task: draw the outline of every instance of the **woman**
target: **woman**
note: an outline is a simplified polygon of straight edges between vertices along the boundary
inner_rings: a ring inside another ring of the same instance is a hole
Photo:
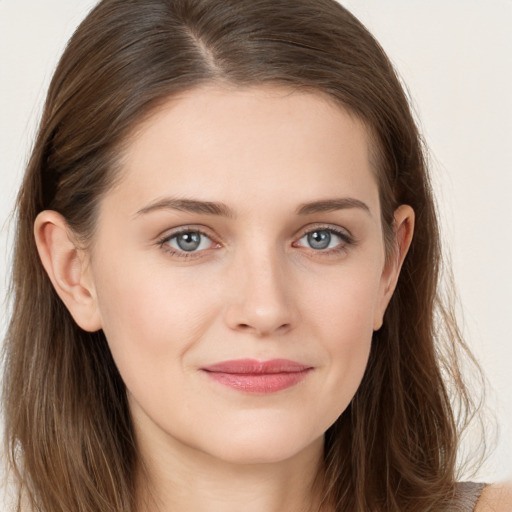
[[[471,412],[471,401],[461,381],[455,357],[463,346],[456,327],[436,293],[440,256],[436,217],[419,136],[403,92],[387,58],[373,38],[344,8],[329,0],[213,0],[137,1],[105,0],[95,8],[74,34],[53,78],[34,150],[19,197],[14,284],[15,304],[6,347],[5,403],[6,435],[24,509],[45,511],[290,510],[424,511],[472,509],[483,486],[455,484],[458,427],[451,407],[452,389],[457,391],[464,411]],[[505,491],[485,488],[476,510],[507,510]]]

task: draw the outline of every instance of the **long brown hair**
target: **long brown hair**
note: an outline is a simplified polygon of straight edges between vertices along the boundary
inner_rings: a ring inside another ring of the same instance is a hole
[[[120,156],[134,129],[171,96],[205,83],[226,83],[236,86],[272,84],[327,94],[363,121],[371,135],[387,250],[392,251],[393,211],[400,204],[412,205],[416,213],[415,236],[381,329],[375,333],[366,374],[351,404],[325,435],[324,501],[338,511],[442,511],[454,490],[459,425],[464,425],[472,404],[459,373],[458,354],[466,352],[450,308],[444,305],[438,290],[441,256],[437,219],[421,139],[399,80],[381,47],[359,21],[334,0],[102,0],[78,28],[64,52],[50,86],[38,135],[17,202],[17,224],[12,287],[13,311],[5,346],[4,405],[8,454],[21,493],[31,509],[42,512],[128,512],[134,508],[134,476],[139,460],[123,383],[102,332],[89,333],[79,329],[59,299],[39,261],[33,235],[36,214],[48,208],[60,212],[85,244],[93,238],[98,203],[116,178]],[[452,412],[455,399],[459,415]]]

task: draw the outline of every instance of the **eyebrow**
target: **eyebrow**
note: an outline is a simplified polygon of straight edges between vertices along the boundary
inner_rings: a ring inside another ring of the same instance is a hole
[[[136,216],[143,215],[155,211],[170,209],[180,211],[231,218],[235,218],[236,216],[234,211],[224,203],[181,198],[165,198],[156,201],[148,205],[137,211]],[[309,215],[317,213],[335,211],[356,208],[364,211],[371,215],[370,209],[366,203],[354,198],[335,198],[304,203],[298,206],[296,210],[296,214],[301,215]]]
[[[234,212],[226,205],[222,203],[191,199],[173,198],[167,198],[156,201],[137,211],[137,216],[160,210],[168,210],[168,209],[180,211],[234,218],[235,216]]]
[[[328,199],[305,203],[299,206],[296,212],[300,215],[308,215],[316,213],[327,212],[354,208],[361,209],[371,215],[370,209],[366,203],[354,198],[335,198],[333,199]]]

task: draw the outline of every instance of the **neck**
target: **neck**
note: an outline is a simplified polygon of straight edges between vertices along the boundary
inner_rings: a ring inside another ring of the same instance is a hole
[[[323,439],[319,439],[289,459],[281,461],[252,464],[240,464],[222,460],[186,446],[178,446],[171,440],[151,446],[152,439],[139,439],[139,447],[143,463],[138,473],[137,492],[137,512],[167,512],[179,510],[181,512],[236,512],[279,512],[291,510],[298,512],[320,512],[320,491],[317,477],[322,470],[323,454]]]

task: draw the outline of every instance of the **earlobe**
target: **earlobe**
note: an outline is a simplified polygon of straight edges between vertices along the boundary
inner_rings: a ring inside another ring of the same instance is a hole
[[[381,286],[380,303],[376,309],[374,320],[374,331],[379,330],[382,326],[384,314],[395,289],[402,266],[413,238],[415,214],[413,209],[408,205],[401,205],[394,211],[394,242],[395,246],[393,252],[387,259],[381,280]]]
[[[55,211],[45,210],[38,215],[34,224],[34,233],[36,244],[41,261],[57,293],[78,325],[86,331],[94,332],[101,328],[101,321],[97,305],[94,287],[90,277],[84,251],[79,248],[64,217]]]

